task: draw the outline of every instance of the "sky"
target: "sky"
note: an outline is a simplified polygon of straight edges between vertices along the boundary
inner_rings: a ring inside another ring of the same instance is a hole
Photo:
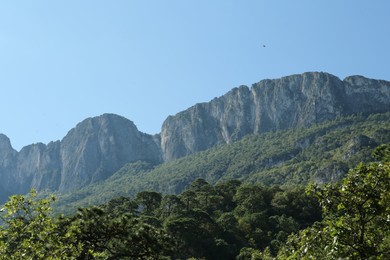
[[[69,0],[65,1],[39,0],[0,1],[0,132],[8,136],[14,149],[19,151],[23,146],[40,142],[47,144],[51,141],[61,140],[76,124],[89,117],[99,116],[104,113],[114,113],[132,120],[140,131],[150,134],[159,133],[166,118],[201,102],[207,102],[241,85],[249,86],[263,79],[270,79],[312,71],[324,71],[342,78],[351,75],[362,75],[369,78],[390,80],[390,0],[326,0],[321,1],[305,0],[247,0],[243,1],[223,0],[164,0],[117,0],[113,1],[93,0]]]

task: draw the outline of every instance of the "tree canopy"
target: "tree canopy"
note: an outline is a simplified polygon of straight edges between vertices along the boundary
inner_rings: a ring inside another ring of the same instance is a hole
[[[279,253],[278,257],[282,259],[314,259],[325,256],[330,259],[344,258],[357,259],[390,259],[390,164],[389,160],[390,150],[390,144],[380,146],[373,152],[378,161],[365,164],[360,164],[349,172],[342,182],[336,184],[316,185],[309,186],[308,191],[318,199],[323,209],[324,219],[295,235],[291,235],[283,249]]]

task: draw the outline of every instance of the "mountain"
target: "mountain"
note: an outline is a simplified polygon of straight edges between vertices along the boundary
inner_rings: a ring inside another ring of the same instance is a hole
[[[138,131],[133,122],[120,116],[109,114],[87,119],[77,125],[60,141],[52,142],[46,145],[41,143],[29,145],[17,152],[11,147],[9,139],[4,135],[0,135],[0,201],[4,201],[8,195],[15,193],[26,193],[30,188],[63,192],[74,190],[105,180],[127,163],[142,161],[155,165],[170,161],[223,144],[229,144],[251,134],[257,134],[281,130],[307,127],[343,116],[355,114],[370,114],[390,111],[390,82],[381,80],[368,79],[361,76],[352,76],[341,80],[331,74],[316,72],[311,72],[298,75],[294,75],[272,80],[262,80],[251,87],[241,86],[232,90],[226,94],[209,102],[198,104],[173,116],[169,116],[163,123],[160,134],[152,136]]]
[[[157,164],[162,162],[158,136],[153,136],[139,132],[133,122],[123,117],[111,114],[85,119],[74,128],[60,141],[52,142],[47,145],[40,143],[23,147],[20,152],[16,152],[11,146],[8,138],[0,134],[0,175],[1,201],[3,201],[11,194],[28,192],[32,187],[40,190],[61,191],[74,190],[105,179],[122,167],[126,163],[140,160]]]
[[[121,167],[127,162],[142,161],[152,162],[157,164],[162,162],[159,144],[159,138],[138,131],[134,123],[120,116],[110,114],[106,114],[99,117],[86,119],[69,132],[61,142],[61,150],[60,155],[62,166],[61,182],[58,189],[62,191],[76,188],[105,179]]]
[[[306,185],[310,182],[320,183],[329,182],[335,182],[343,178],[349,169],[353,168],[361,162],[375,161],[371,153],[377,146],[390,142],[390,112],[377,114],[346,116],[304,128],[299,128],[256,134],[250,134],[237,141],[226,144],[217,145],[210,149],[155,166],[144,162],[137,162],[127,164],[103,182],[92,184],[78,190],[61,194],[58,198],[56,207],[61,212],[70,212],[80,206],[93,205],[99,205],[119,196],[132,197],[143,191],[155,191],[165,194],[180,194],[198,178],[204,179],[209,183],[215,185],[234,179],[246,183],[261,183],[267,186],[276,185]]]
[[[361,76],[354,76],[348,77],[342,81],[335,76],[325,73],[305,73],[301,75],[294,75],[272,80],[263,80],[253,85],[251,89],[245,86],[241,86],[232,90],[223,96],[206,103],[198,104],[174,116],[168,117],[163,124],[161,134],[161,144],[164,160],[168,161],[207,149],[217,144],[228,143],[239,139],[248,134],[253,134],[299,127],[305,127],[341,116],[362,113],[366,114],[390,111],[390,82],[368,79]]]

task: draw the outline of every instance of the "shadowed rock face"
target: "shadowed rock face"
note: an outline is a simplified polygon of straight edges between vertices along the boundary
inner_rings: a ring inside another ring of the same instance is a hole
[[[289,76],[273,80],[264,80],[257,83],[250,88],[243,86],[232,90],[223,96],[206,103],[198,104],[174,116],[169,116],[163,124],[161,134],[161,145],[164,160],[169,161],[199,151],[207,149],[214,145],[222,143],[228,143],[239,139],[246,134],[258,133],[289,128],[308,126],[328,120],[334,119],[338,116],[359,113],[385,112],[390,110],[390,82],[368,79],[361,76],[354,76],[348,77],[343,81],[331,74],[315,72]]]
[[[73,190],[98,181],[106,179],[126,163],[141,160],[157,164],[164,161],[168,161],[210,148],[215,145],[235,141],[248,134],[308,126],[341,116],[357,113],[373,113],[390,111],[390,82],[365,78],[361,76],[352,76],[342,80],[330,74],[313,72],[289,76],[272,80],[263,80],[249,88],[245,86],[236,87],[226,94],[207,103],[196,104],[188,109],[166,119],[162,126],[161,134],[153,136],[139,132],[133,122],[120,116],[109,114],[87,119],[77,125],[60,141],[52,142],[46,145],[40,143],[26,146],[19,153],[13,149],[8,138],[0,133],[0,202],[4,201],[10,194],[25,193],[33,187],[40,190],[63,191]]]

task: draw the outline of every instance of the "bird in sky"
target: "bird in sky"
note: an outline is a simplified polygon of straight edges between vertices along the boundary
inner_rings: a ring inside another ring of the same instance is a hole
[[[264,49],[266,46],[265,44],[262,45]]]

